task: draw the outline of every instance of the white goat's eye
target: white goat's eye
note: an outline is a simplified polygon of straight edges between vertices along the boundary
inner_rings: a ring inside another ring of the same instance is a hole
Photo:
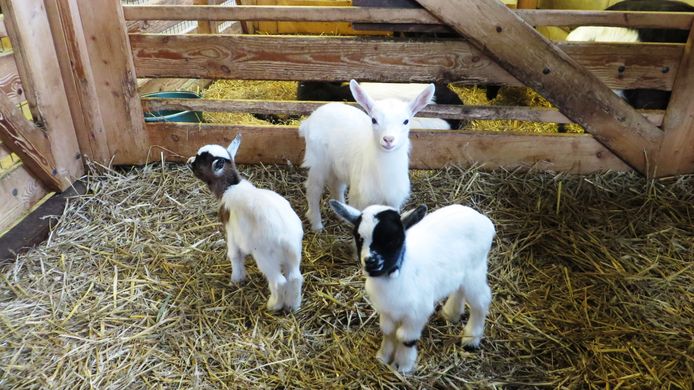
[[[409,123],[409,119],[407,119],[402,123],[405,125],[407,125]]]
[[[377,120],[374,118],[372,118],[372,124],[377,124]]]

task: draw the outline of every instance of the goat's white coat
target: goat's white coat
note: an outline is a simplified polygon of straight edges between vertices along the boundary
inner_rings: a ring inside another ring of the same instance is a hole
[[[468,207],[457,205],[451,205],[433,212],[406,231],[405,254],[400,270],[392,276],[367,277],[365,285],[370,302],[380,315],[380,325],[384,335],[383,343],[377,357],[386,362],[391,361],[390,356],[394,353],[393,363],[403,372],[412,371],[416,360],[416,348],[403,346],[403,342],[419,339],[423,328],[434,310],[437,302],[449,296],[442,313],[450,322],[457,322],[464,311],[465,302],[470,306],[470,317],[464,329],[463,344],[477,347],[482,339],[485,320],[491,300],[491,291],[487,283],[487,258],[495,232],[494,225],[487,217]],[[363,224],[385,208],[373,205],[363,211],[360,233],[365,239],[360,261],[368,254],[368,229],[373,229],[374,223]]]
[[[413,100],[429,86],[429,84],[417,83],[373,83],[365,82],[360,84],[373,100],[397,99],[408,102]],[[450,130],[452,126],[446,121],[439,118],[429,118],[416,117],[412,118],[410,127],[414,129]],[[436,104],[435,96],[430,99],[429,104]]]
[[[357,108],[341,103],[329,103],[318,108],[300,125],[299,134],[306,139],[306,151],[302,166],[310,169],[306,183],[308,206],[307,216],[314,232],[323,229],[320,211],[320,200],[324,187],[328,185],[334,198],[344,203],[344,190],[349,183],[349,204],[359,209],[375,204],[383,204],[400,209],[409,196],[410,184],[408,173],[410,144],[409,137],[410,124],[403,124],[405,120],[412,121],[412,117],[431,100],[431,96],[418,104],[398,99],[372,100],[367,95],[364,100],[355,95],[356,100],[368,111],[370,115]],[[385,143],[385,138],[392,138],[392,144]],[[433,84],[426,92],[433,94]],[[377,120],[377,125],[372,125],[372,117]],[[392,149],[386,150],[387,145],[392,145]],[[423,92],[421,99],[426,97]]]

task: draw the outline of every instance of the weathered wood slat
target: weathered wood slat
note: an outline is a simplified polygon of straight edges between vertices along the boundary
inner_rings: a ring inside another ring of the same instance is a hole
[[[126,20],[211,20],[224,21],[228,20],[247,21],[337,21],[359,23],[401,23],[424,24],[441,24],[440,20],[423,9],[400,8],[402,9],[370,7],[322,7],[300,6],[191,6],[179,5],[167,6],[145,5],[123,5]],[[592,11],[564,10],[515,10],[516,14],[530,24],[538,26],[562,26],[599,25],[638,28],[668,28],[688,30],[694,18],[693,13],[641,12]]]
[[[494,84],[520,86],[524,85],[470,44],[461,40],[415,41],[403,41],[376,38],[364,39],[336,37],[216,35],[179,35],[173,36],[138,34],[130,34],[137,77],[208,78],[278,80],[348,80],[352,78],[363,80],[408,82],[425,81],[460,82],[470,84]],[[670,90],[684,46],[675,44],[650,44],[646,54],[642,45],[626,44],[605,44],[563,43],[558,46],[577,62],[585,67],[612,88],[649,88]],[[624,72],[618,71],[624,65]]]
[[[5,158],[9,156],[12,152],[8,149],[7,148],[4,144],[0,143],[0,161]]]
[[[74,158],[79,154],[79,147],[68,103],[69,99],[65,90],[52,35],[43,0],[0,0],[5,17],[5,21],[12,44],[18,69],[33,116],[39,126],[45,128],[49,147],[45,148],[36,145],[42,154],[52,155],[58,177],[61,181],[60,189],[64,189],[84,173],[83,160]],[[30,168],[35,168],[27,163]]]
[[[413,130],[411,136],[413,147],[410,167],[427,169],[440,168],[450,164],[468,164],[481,163],[488,168],[502,167],[511,168],[521,167],[581,173],[609,170],[631,170],[628,166],[598,142],[591,135],[565,136],[538,136],[497,133],[467,133],[461,132]],[[304,141],[299,136],[296,127],[280,126],[259,127],[255,126],[235,126],[171,123],[149,123],[146,127],[152,147],[151,159],[158,159],[161,151],[169,161],[183,161],[195,153],[201,145],[213,143],[226,144],[239,132],[243,133],[244,143],[236,158],[239,163],[285,163],[300,164],[304,151]]]
[[[14,56],[12,52],[8,52],[6,53],[0,54],[0,92],[6,96],[15,104],[19,104],[25,100],[24,90],[17,68]]]
[[[329,102],[246,100],[185,99],[143,99],[143,111],[174,110],[202,111],[213,112],[239,112],[263,114],[292,114],[305,115],[309,114],[322,105]],[[449,119],[487,120],[499,119],[559,123],[573,123],[556,109],[541,107],[502,106],[477,106],[441,105],[429,105],[417,114],[418,117],[431,117]],[[642,110],[641,113],[657,126],[661,126],[664,112],[659,110]],[[356,106],[356,103],[345,103]]]
[[[664,131],[663,141],[661,145],[657,162],[657,176],[664,176],[689,173],[694,173],[694,101],[693,97],[694,89],[694,29],[691,29],[676,79],[676,83],[665,115],[663,127]]]
[[[19,164],[10,171],[0,176],[0,232],[5,230],[14,223],[48,193],[46,187],[29,172],[24,165]]]
[[[58,173],[52,153],[49,140],[41,130],[25,119],[23,115],[7,97],[0,93],[0,139],[4,145],[17,154],[31,172],[51,190],[61,190],[67,187]]]
[[[8,35],[4,20],[4,15],[0,15],[0,37],[4,37]]]
[[[146,147],[146,136],[143,129],[144,118],[137,89],[137,82],[131,56],[131,49],[128,42],[125,24],[122,14],[122,8],[119,2],[109,1],[96,8],[92,0],[76,0],[84,36],[86,40],[86,51],[93,80],[97,105],[108,143],[108,154],[113,157],[112,163],[118,164],[122,161],[133,161],[133,156],[141,156]],[[103,164],[112,161],[101,161]]]
[[[556,106],[568,117],[584,127],[600,142],[640,172],[650,174],[648,162],[654,158],[662,135],[661,131],[615,94],[585,68],[541,35],[501,3],[492,1],[461,0],[442,2],[435,0],[417,0],[420,4],[468,39],[518,79],[541,94]],[[470,18],[485,23],[463,23]]]

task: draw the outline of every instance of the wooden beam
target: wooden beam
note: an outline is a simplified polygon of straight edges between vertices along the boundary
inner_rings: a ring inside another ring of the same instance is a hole
[[[71,97],[70,109],[81,153],[89,159],[103,163],[107,163],[111,158],[105,127],[102,120],[90,60],[87,54],[87,45],[81,23],[79,14],[75,0],[53,0],[45,3],[47,13],[53,34],[56,49],[67,95]]]
[[[52,154],[49,140],[44,132],[25,119],[23,115],[5,95],[0,94],[0,139],[8,148],[19,156],[30,171],[51,190],[61,190],[67,187],[65,182],[59,176]]]
[[[421,24],[440,25],[441,21],[424,9],[401,8],[397,9],[372,7],[322,7],[300,6],[185,6],[123,5],[125,20],[206,20],[227,21],[231,20],[242,21],[294,21],[372,23],[386,23]],[[694,13],[642,12],[557,10],[520,9],[513,11],[529,24],[539,26],[563,26],[596,25],[637,28],[660,28],[687,29],[694,18]]]
[[[96,100],[108,142],[109,156],[113,156],[112,162],[117,164],[123,161],[134,161],[132,156],[142,156],[146,148],[146,136],[143,129],[144,118],[137,90],[137,83],[131,55],[131,50],[128,40],[120,1],[114,0],[104,1],[97,8],[92,0],[75,0],[86,44],[86,53],[93,78]]]
[[[364,39],[340,37],[217,35],[152,35],[130,34],[137,77],[153,77],[272,80],[348,80],[352,78],[360,80],[411,82],[426,81],[457,82],[476,85],[488,83],[502,85],[523,86],[514,77],[469,43],[461,40],[414,41],[372,38]],[[670,90],[684,45],[675,44],[648,44],[648,54],[644,53],[642,44],[626,44],[562,43],[557,46],[612,88],[648,88]]]
[[[27,212],[50,191],[39,181],[34,176],[23,164],[18,164],[9,171],[0,175],[0,232],[4,231],[12,225]]]
[[[4,37],[8,35],[4,20],[4,15],[0,15],[0,37]]]
[[[1,143],[0,144],[0,161],[1,161],[5,158],[11,155],[13,153],[8,148]],[[0,167],[1,169],[1,165]]]
[[[469,164],[481,163],[488,168],[504,167],[510,169],[518,167],[581,173],[610,170],[629,171],[629,167],[589,135],[543,136],[499,133],[412,130],[411,135],[413,148],[410,166],[414,168],[431,169],[443,167],[450,164]],[[226,144],[239,132],[243,133],[244,145],[238,152],[237,159],[238,163],[287,163],[300,164],[304,154],[304,141],[300,138],[296,127],[286,126],[235,126],[200,124],[166,123],[149,123],[146,127],[152,147],[151,160],[157,160],[162,152],[167,160],[182,162],[195,153],[200,146],[211,143]]]
[[[39,244],[48,238],[51,228],[62,214],[69,198],[86,193],[86,187],[82,182],[77,181],[68,189],[62,193],[54,195],[39,206],[17,224],[9,231],[0,237],[0,264],[13,260],[17,254],[27,249]]]
[[[45,9],[42,0],[0,0],[8,31],[12,44],[19,73],[23,82],[24,90],[37,126],[45,128],[49,147],[36,146],[40,152],[52,154],[58,178],[62,180],[60,189],[65,189],[75,180],[83,175],[84,171],[82,161],[79,157],[80,151],[68,103],[70,99],[66,93]],[[33,169],[32,163],[27,164]]]
[[[189,111],[224,112],[238,112],[264,114],[290,114],[307,115],[328,102],[288,101],[253,100],[180,99],[149,99],[142,99],[144,111],[176,110]],[[556,109],[542,107],[447,105],[438,104],[428,106],[417,114],[418,117],[430,117],[448,119],[486,120],[518,120],[536,122],[573,123]],[[664,112],[660,110],[640,110],[640,112],[658,127],[662,122]],[[357,103],[345,103],[357,107]]]
[[[685,50],[679,68],[669,104],[665,116],[663,125],[664,135],[657,162],[657,176],[664,176],[690,173],[694,173],[694,101],[693,97],[694,93],[694,28],[691,28]]]
[[[615,94],[596,77],[527,24],[502,4],[496,1],[457,0],[444,2],[433,0],[418,0],[420,4],[468,39],[510,73],[541,94],[556,106],[568,117],[582,126],[600,142],[641,173],[650,174],[648,162],[653,161],[662,135],[661,131]]]
[[[18,72],[13,53],[11,52],[0,54],[0,92],[9,98],[12,103],[19,104],[25,100],[24,89]]]

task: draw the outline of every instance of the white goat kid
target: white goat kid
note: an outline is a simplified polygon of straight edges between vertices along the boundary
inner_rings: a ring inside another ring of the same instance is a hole
[[[337,215],[354,226],[354,236],[362,268],[367,276],[365,284],[366,292],[373,306],[380,316],[380,327],[384,336],[377,358],[403,372],[409,372],[414,369],[417,356],[416,343],[437,302],[448,296],[442,311],[444,317],[451,322],[458,322],[467,302],[470,308],[470,315],[463,334],[463,342],[466,346],[478,347],[482,338],[485,320],[491,301],[491,291],[487,283],[487,258],[495,232],[493,224],[487,217],[468,207],[453,205],[442,208],[425,217],[426,209],[424,205],[400,215],[394,208],[378,205],[369,206],[363,212],[331,199],[330,205]]]
[[[241,178],[235,166],[234,158],[240,144],[240,134],[232,142],[227,149],[218,145],[207,145],[200,148],[196,155],[190,158],[188,162],[195,176],[206,183],[210,189],[221,202],[219,214],[224,229],[227,246],[227,254],[232,264],[231,283],[239,283],[246,278],[244,259],[249,253],[253,256],[259,269],[267,279],[270,291],[267,308],[273,311],[288,309],[294,311],[300,307],[301,299],[301,289],[303,278],[300,272],[300,267],[303,232],[301,220],[293,210],[288,201],[273,191],[257,188],[247,180]]]
[[[306,151],[303,166],[310,169],[306,183],[308,206],[307,216],[314,231],[320,231],[323,227],[320,210],[320,200],[326,183],[335,198],[344,202],[344,191],[349,183],[349,203],[360,209],[372,204],[383,204],[399,209],[409,197],[410,183],[408,174],[410,142],[408,137],[413,116],[429,103],[435,91],[434,85],[430,84],[411,101],[407,102],[399,99],[373,100],[353,79],[349,84],[353,96],[366,112],[342,103],[330,103],[318,108],[300,126],[300,135],[306,139]]]

